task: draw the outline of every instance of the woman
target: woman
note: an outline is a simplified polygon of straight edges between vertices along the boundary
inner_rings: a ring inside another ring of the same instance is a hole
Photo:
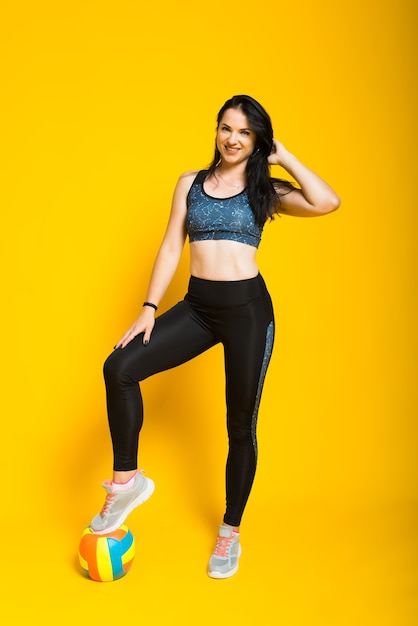
[[[167,229],[155,261],[146,298],[141,314],[119,341],[104,366],[108,415],[114,455],[113,480],[103,482],[107,494],[103,510],[90,522],[93,532],[101,534],[113,531],[120,526],[130,512],[153,493],[154,483],[137,470],[138,438],[143,419],[142,399],[138,382],[157,372],[171,368],[187,361],[220,342],[224,345],[226,380],[227,423],[229,450],[226,468],[226,509],[208,571],[210,577],[227,578],[237,571],[240,552],[239,531],[242,516],[254,479],[257,457],[256,424],[261,392],[273,345],[274,321],[271,300],[257,267],[256,254],[265,222],[277,213],[301,217],[324,215],[339,208],[340,201],[333,190],[274,139],[270,118],[261,105],[249,96],[241,95],[229,99],[219,112],[214,159],[208,171],[184,173],[180,178],[175,190]],[[190,279],[188,292],[184,300],[156,319],[155,314],[177,267],[187,235],[190,242]],[[284,180],[270,178],[269,167],[272,163],[282,166],[297,183],[299,188]]]

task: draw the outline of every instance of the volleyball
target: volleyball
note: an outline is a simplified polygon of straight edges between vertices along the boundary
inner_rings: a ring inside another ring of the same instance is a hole
[[[115,531],[107,534],[101,535],[96,534],[88,527],[83,531],[79,547],[79,559],[81,567],[88,575],[91,579],[101,582],[108,582],[116,580],[124,576],[129,570],[132,564],[135,553],[135,543],[133,535],[127,526],[123,524]]]

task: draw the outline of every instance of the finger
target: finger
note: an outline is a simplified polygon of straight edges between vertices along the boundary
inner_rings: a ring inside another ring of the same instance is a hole
[[[143,341],[144,346],[147,346],[149,343],[151,335],[151,330],[147,330],[144,332]]]
[[[145,346],[149,344],[149,343],[154,326],[154,324],[152,324],[151,327],[145,329],[143,339],[143,343]]]
[[[123,348],[136,336],[132,330],[128,330],[123,336],[116,345],[114,349]]]
[[[124,338],[123,336],[115,345],[114,348],[115,350],[121,348]]]
[[[122,346],[123,348],[127,345],[136,337],[138,333],[133,331],[134,330],[130,330],[127,334],[124,341]]]

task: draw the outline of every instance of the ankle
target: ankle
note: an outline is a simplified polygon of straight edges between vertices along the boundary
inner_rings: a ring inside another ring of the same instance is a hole
[[[112,482],[118,484],[125,484],[135,476],[138,470],[134,469],[136,470],[122,471],[114,471],[113,474]]]
[[[222,525],[232,529],[232,532],[236,534],[239,534],[240,532],[240,527],[238,526],[232,526],[229,524],[225,522],[222,522]]]

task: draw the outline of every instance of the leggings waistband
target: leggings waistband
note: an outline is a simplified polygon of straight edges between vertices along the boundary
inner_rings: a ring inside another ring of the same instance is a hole
[[[263,295],[268,295],[266,287],[262,277],[259,273],[256,277],[241,280],[227,281],[215,281],[198,278],[194,276],[190,277],[188,292],[185,298],[192,304],[199,304],[215,308],[237,306],[245,304]]]

